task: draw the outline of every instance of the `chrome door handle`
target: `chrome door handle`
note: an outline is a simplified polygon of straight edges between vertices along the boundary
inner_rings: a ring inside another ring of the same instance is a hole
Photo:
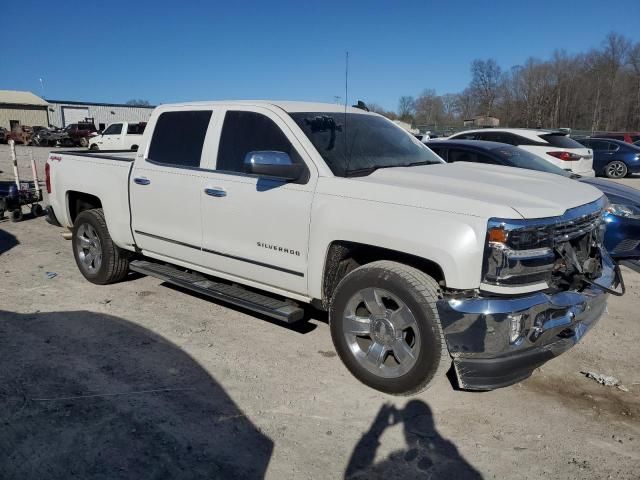
[[[148,178],[144,177],[135,177],[133,182],[139,185],[149,185],[151,182]]]
[[[215,197],[225,197],[227,194],[225,190],[220,188],[205,187],[204,191],[207,195]]]

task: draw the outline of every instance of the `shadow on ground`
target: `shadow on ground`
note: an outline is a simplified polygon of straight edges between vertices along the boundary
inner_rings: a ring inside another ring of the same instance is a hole
[[[397,479],[482,480],[481,474],[460,455],[455,445],[441,436],[436,429],[432,411],[427,404],[419,400],[410,400],[404,409],[399,411],[393,405],[383,405],[368,432],[365,433],[354,449],[345,473],[345,479]],[[382,435],[387,428],[402,422],[407,448],[392,453],[383,461],[375,463],[376,452]]]
[[[141,478],[263,478],[273,450],[273,442],[259,431],[234,403],[219,384],[193,359],[167,340],[141,327],[114,316],[89,312],[61,312],[24,315],[0,310],[0,475],[2,479]]]
[[[12,234],[1,229],[0,230],[0,255],[1,255],[19,244],[19,242],[16,237]]]

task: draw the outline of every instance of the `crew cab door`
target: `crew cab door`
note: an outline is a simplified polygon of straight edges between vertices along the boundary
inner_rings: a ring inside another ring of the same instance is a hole
[[[116,123],[108,126],[101,136],[96,142],[101,150],[115,150],[120,149],[116,146],[118,145],[118,139],[122,133],[123,127],[123,123]]]
[[[146,146],[137,153],[130,180],[130,196],[133,234],[137,245],[146,255],[172,262],[178,261],[200,265],[202,230],[200,205],[203,177],[200,167],[203,156],[203,148],[210,123],[216,116],[211,108],[184,107],[172,107],[170,111],[161,111],[148,128],[151,134]]]
[[[206,175],[201,194],[203,234],[203,264],[216,271],[286,291],[307,294],[307,262],[311,205],[317,178],[317,171],[294,134],[295,123],[285,114],[279,115],[265,108],[255,107],[246,108],[233,106],[226,110],[223,121],[216,126],[220,134],[209,138],[213,142],[208,149],[218,153],[207,159],[210,170]],[[245,154],[254,151],[275,151],[287,153],[295,163],[303,163],[305,174],[294,183],[245,173],[244,164]]]

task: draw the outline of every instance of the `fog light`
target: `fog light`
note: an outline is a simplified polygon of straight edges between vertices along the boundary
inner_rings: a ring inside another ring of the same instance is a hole
[[[511,344],[516,343],[521,336],[523,326],[524,314],[510,314],[508,317],[510,321],[510,331],[509,340]]]

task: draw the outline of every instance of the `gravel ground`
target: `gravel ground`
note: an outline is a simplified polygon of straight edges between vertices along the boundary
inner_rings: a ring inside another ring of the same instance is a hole
[[[153,278],[133,276],[126,282],[102,287],[87,283],[75,267],[70,242],[62,238],[63,231],[38,218],[16,223],[0,221],[0,474],[1,479],[84,478],[344,478],[381,478],[638,479],[640,468],[640,324],[638,317],[640,274],[623,267],[628,290],[624,298],[610,297],[608,312],[578,346],[544,366],[521,384],[487,393],[456,392],[445,379],[427,392],[410,398],[390,397],[360,385],[341,364],[331,344],[326,317],[310,310],[309,321],[293,328],[168,286]],[[601,385],[579,373],[589,370],[616,376],[628,391]],[[0,179],[10,179],[12,170],[6,145],[0,145]],[[32,149],[42,171],[48,149]],[[28,157],[20,156],[21,170],[29,177]],[[640,186],[640,178],[624,179],[625,184]]]

